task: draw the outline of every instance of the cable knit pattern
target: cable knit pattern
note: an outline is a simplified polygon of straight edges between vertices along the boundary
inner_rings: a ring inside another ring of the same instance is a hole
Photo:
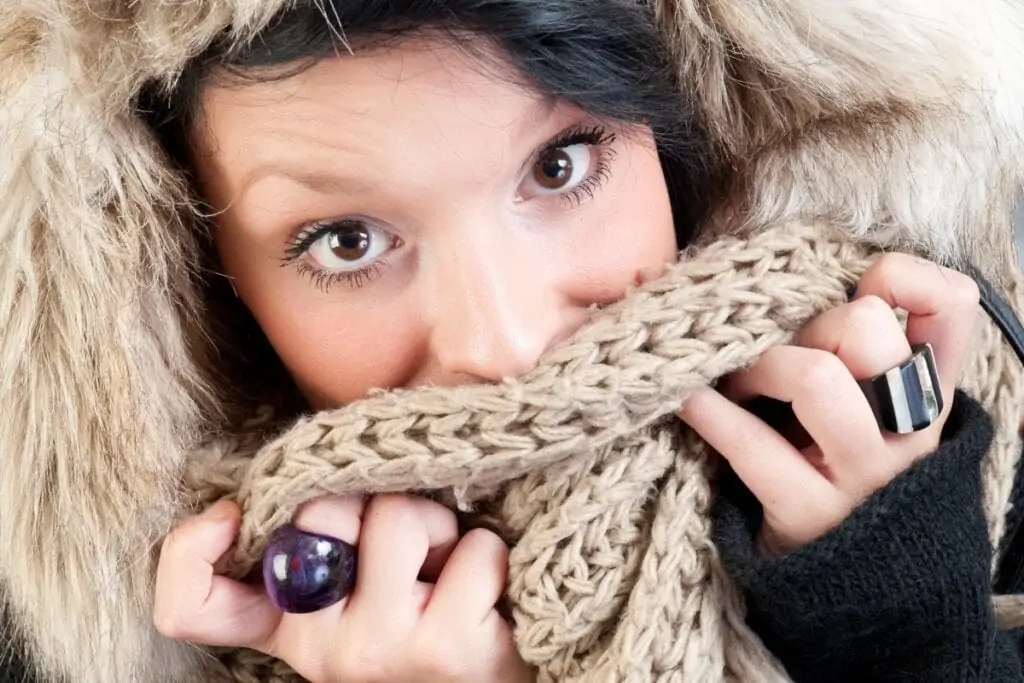
[[[270,417],[265,416],[228,440],[208,444],[195,460],[207,465],[190,473],[188,482],[202,505],[227,495],[240,501],[245,515],[233,559],[235,576],[246,575],[258,559],[271,530],[290,519],[298,505],[316,495],[389,492],[428,492],[499,530],[512,546],[508,592],[520,654],[539,669],[539,681],[786,681],[786,673],[746,626],[741,598],[723,570],[711,540],[710,513],[714,465],[704,444],[674,417],[688,393],[753,362],[767,348],[786,341],[807,319],[845,300],[845,291],[870,263],[866,248],[844,240],[825,225],[789,225],[761,231],[747,239],[724,238],[699,251],[688,252],[659,279],[639,286],[622,301],[603,309],[569,341],[548,353],[533,371],[500,384],[407,390],[376,394],[337,410],[306,416],[257,448]],[[248,652],[222,652],[226,681],[295,681],[282,664]],[[1002,362],[1007,350],[988,331],[980,337],[977,352],[989,364]],[[986,386],[982,398],[1013,403],[1020,415],[1021,389],[1011,389]],[[1008,491],[991,492],[989,520],[1005,508]],[[992,468],[1012,467],[1016,459],[1002,452]]]

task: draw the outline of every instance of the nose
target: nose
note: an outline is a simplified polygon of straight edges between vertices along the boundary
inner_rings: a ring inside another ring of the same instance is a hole
[[[431,341],[432,369],[429,383],[446,385],[479,381],[496,381],[521,374],[534,366],[546,349],[575,330],[586,318],[586,309],[571,302],[560,289],[557,267],[552,267],[547,258],[532,254],[522,245],[510,245],[478,234],[449,248],[435,278]]]

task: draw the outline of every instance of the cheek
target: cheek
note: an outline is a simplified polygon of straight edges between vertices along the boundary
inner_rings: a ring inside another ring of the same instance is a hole
[[[621,161],[620,170],[609,185],[602,201],[597,204],[571,233],[571,241],[564,253],[573,255],[572,261],[577,283],[574,297],[578,299],[604,302],[621,298],[627,288],[635,283],[641,273],[649,277],[656,276],[667,263],[676,260],[678,250],[671,207],[661,165],[655,152],[638,145],[630,148]]]
[[[372,311],[354,310],[318,295],[317,302],[297,305],[293,302],[256,295],[249,304],[265,333],[294,380],[314,409],[334,407],[362,398],[372,389],[380,387],[397,387],[405,385],[415,373],[422,339],[414,322],[401,318],[402,308],[398,305],[382,306]]]
[[[265,254],[254,253],[240,240],[225,239],[221,244],[222,259],[226,274],[234,278],[235,287],[292,377],[314,409],[330,408],[362,398],[373,388],[402,386],[414,375],[425,334],[414,309],[400,300],[384,305],[365,305],[372,299],[346,290],[344,284],[336,284],[326,293],[318,290],[292,267],[272,263],[268,268]]]

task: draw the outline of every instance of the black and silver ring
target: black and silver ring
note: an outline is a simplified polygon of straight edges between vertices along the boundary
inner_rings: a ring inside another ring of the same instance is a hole
[[[890,432],[904,434],[923,430],[929,427],[939,418],[944,406],[933,350],[929,344],[912,346],[912,355],[907,361],[875,377],[858,382],[868,401],[880,427]]]

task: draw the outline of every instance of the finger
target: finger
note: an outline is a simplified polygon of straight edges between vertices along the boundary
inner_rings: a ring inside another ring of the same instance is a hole
[[[377,626],[383,621],[388,622],[396,610],[375,603],[360,616],[356,603],[361,577],[379,570],[372,564],[364,551],[372,505],[366,498],[355,496],[322,496],[306,503],[297,511],[293,523],[301,530],[339,539],[358,548],[359,556],[355,591],[340,600],[312,613],[301,614],[285,613],[272,640],[263,651],[301,667],[300,673],[312,681],[335,675],[336,664],[348,666],[351,652],[360,647],[361,632],[369,630],[378,645],[384,635]],[[399,637],[411,626],[408,615],[422,609],[427,603],[429,586],[418,584],[407,591],[398,615],[406,624],[387,623],[387,635]],[[366,612],[371,613],[375,621],[366,622]]]
[[[358,545],[366,500],[358,496],[322,496],[303,504],[295,514],[293,522],[296,527],[302,530],[335,538],[353,545]]]
[[[280,614],[260,587],[247,585],[215,574],[214,565],[227,551],[234,541],[241,519],[241,509],[233,502],[222,501],[213,505],[203,513],[183,523],[168,535],[162,546],[156,577],[153,617],[157,631],[168,637],[212,646],[259,647],[270,637],[280,620]]]
[[[345,611],[350,596],[346,595],[340,600],[314,612],[302,614],[287,613],[283,615],[273,643],[268,644],[268,653],[288,661],[301,661],[314,656],[313,645],[335,638],[338,632],[341,615]],[[353,546],[358,545],[366,503],[365,499],[358,496],[321,496],[305,503],[298,509],[292,522],[298,530],[335,538]],[[309,663],[322,661],[323,657],[318,656]]]
[[[741,395],[762,396],[791,403],[795,417],[820,450],[836,485],[845,491],[854,491],[875,483],[880,469],[889,474],[893,464],[885,461],[885,443],[872,410],[861,389],[841,359],[829,351],[792,346],[777,346],[766,351],[752,368],[735,374],[730,381],[730,389]]]
[[[377,673],[376,665],[391,652],[400,652],[415,624],[407,616],[408,610],[403,610],[396,616],[404,622],[393,621],[394,612],[373,611],[373,606],[360,610],[354,600],[348,598],[316,612],[305,614],[284,614],[273,640],[263,651],[290,664],[305,680],[316,681],[325,680],[352,681],[373,679],[361,668],[368,666]],[[419,614],[429,602],[433,584],[417,583],[411,592],[410,602]]]
[[[374,497],[367,506],[359,545],[360,563],[356,586],[352,599],[352,609],[367,609],[379,614],[402,612],[418,618],[419,610],[408,609],[417,602],[410,597],[418,594],[417,581],[432,548],[454,547],[458,540],[458,525],[454,513],[441,505],[425,499],[409,496],[388,494]]]
[[[856,298],[871,295],[879,297],[892,307],[900,307],[908,312],[906,336],[911,344],[930,343],[933,348],[942,391],[947,398],[945,411],[948,411],[961,367],[971,344],[978,317],[978,287],[968,276],[921,259],[903,254],[889,254],[882,257],[870,266],[858,284]]]
[[[305,530],[334,537],[354,545],[358,545],[359,534],[366,505],[366,499],[359,497],[346,497],[342,498],[326,496],[305,504],[300,510],[295,519],[296,526]],[[421,578],[425,580],[434,580],[440,573],[458,540],[457,532],[448,543],[440,542],[430,547],[421,571]]]
[[[902,326],[889,304],[875,295],[862,295],[850,303],[830,310],[816,318],[797,335],[795,342],[803,346],[825,350],[838,356],[856,379],[862,380],[877,376],[907,361],[913,353]],[[863,449],[851,467],[859,465],[863,474],[862,487],[872,487],[886,483],[910,464],[916,456],[933,448],[932,441],[936,439],[941,426],[927,434],[899,435],[881,431],[882,440],[894,448],[873,450]],[[865,491],[851,491],[856,496]]]
[[[794,345],[826,351],[838,356],[854,378],[860,380],[872,378],[908,360],[912,352],[904,330],[892,308],[884,300],[872,295],[865,295],[848,304],[831,309],[816,317],[798,333],[794,340]]]
[[[456,621],[476,627],[490,615],[505,589],[508,565],[508,548],[498,535],[486,529],[473,529],[465,535],[457,545],[440,576],[423,618],[426,625],[442,627]]]
[[[766,512],[780,519],[793,519],[815,509],[830,505],[836,494],[833,485],[783,437],[765,423],[712,389],[701,389],[691,395],[684,403],[679,415],[691,428],[728,461],[737,475],[765,507]],[[800,491],[800,496],[794,496],[794,491]]]

